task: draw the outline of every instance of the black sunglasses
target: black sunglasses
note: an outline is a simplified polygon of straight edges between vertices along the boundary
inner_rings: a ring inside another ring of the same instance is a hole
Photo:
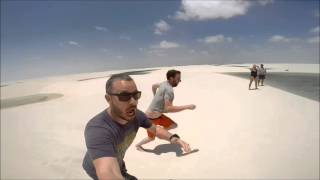
[[[141,91],[137,91],[132,93],[127,92],[115,93],[107,93],[110,95],[117,96],[119,100],[119,101],[123,101],[124,102],[129,101],[132,97],[136,100],[138,100],[141,96]]]

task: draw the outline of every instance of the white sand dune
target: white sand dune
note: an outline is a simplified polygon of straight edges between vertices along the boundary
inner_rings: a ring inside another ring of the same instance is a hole
[[[146,110],[152,98],[151,85],[156,81],[165,80],[165,74],[168,69],[175,68],[182,71],[182,82],[175,90],[175,105],[193,103],[197,105],[197,110],[167,114],[178,123],[178,128],[171,131],[177,133],[199,151],[186,156],[180,156],[177,148],[160,139],[144,146],[152,152],[141,152],[134,149],[134,144],[146,136],[145,129],[140,129],[132,146],[128,149],[125,159],[129,173],[133,174],[142,179],[157,178],[171,179],[200,178],[243,178],[247,179],[296,178],[301,179],[312,178],[319,179],[319,102],[289,93],[269,86],[267,81],[265,86],[256,91],[247,91],[249,80],[226,75],[220,72],[243,72],[248,70],[244,67],[201,65],[195,66],[163,67],[148,74],[132,75],[143,94],[139,104],[139,109]],[[88,120],[108,106],[104,99],[104,90],[105,82],[112,71],[64,76],[28,81],[1,87],[1,99],[18,97],[41,93],[52,93],[63,94],[63,97],[40,103],[1,109],[1,179],[53,179],[60,178],[73,179],[88,178],[81,165],[85,150],[83,131]],[[319,73],[319,65],[284,64],[268,65],[272,70],[281,72],[287,69],[291,72],[302,72]],[[89,79],[83,82],[78,79]]]

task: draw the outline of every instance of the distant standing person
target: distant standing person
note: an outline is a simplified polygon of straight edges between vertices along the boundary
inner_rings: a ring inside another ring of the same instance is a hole
[[[258,84],[259,86],[261,81],[261,86],[264,86],[264,80],[266,76],[266,69],[265,69],[263,64],[261,64],[259,70],[258,69],[258,73],[259,81],[258,79]]]
[[[257,87],[257,72],[258,74],[257,70],[258,72],[257,67],[255,64],[251,67],[253,68],[250,68],[251,73],[250,76],[249,90],[251,90],[251,85],[253,80],[255,83],[255,89],[259,89]]]
[[[193,104],[178,106],[173,105],[174,95],[173,87],[176,87],[181,81],[181,72],[176,70],[169,70],[166,75],[167,81],[160,83],[153,84],[152,89],[154,96],[153,100],[152,100],[151,104],[146,112],[147,117],[151,120],[153,124],[161,126],[167,130],[172,129],[177,127],[177,123],[172,120],[168,117],[163,114],[164,113],[180,112],[187,109],[192,110],[197,107]],[[147,133],[149,135],[136,145],[136,148],[141,151],[143,150],[142,144],[143,145],[152,141],[155,139],[155,134],[148,130]]]

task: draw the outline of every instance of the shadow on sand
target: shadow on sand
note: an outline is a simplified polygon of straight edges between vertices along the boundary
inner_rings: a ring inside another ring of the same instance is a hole
[[[199,149],[193,149],[191,152],[187,153],[183,153],[183,152],[180,146],[176,144],[161,144],[152,149],[147,149],[143,148],[144,152],[153,153],[157,155],[161,155],[163,153],[168,153],[172,152],[176,153],[176,156],[179,157],[185,156],[199,151]]]
[[[52,93],[48,94],[50,93],[44,94],[43,92],[42,94],[38,94],[25,96],[11,98],[5,99],[1,99],[1,109],[10,108],[30,104],[43,102],[59,98],[64,96],[62,94]]]

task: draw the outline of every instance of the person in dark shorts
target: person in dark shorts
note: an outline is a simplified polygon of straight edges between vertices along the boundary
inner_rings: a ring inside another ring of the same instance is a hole
[[[166,74],[167,80],[161,83],[157,83],[152,86],[154,97],[146,113],[147,117],[151,120],[154,125],[160,126],[168,130],[172,129],[177,127],[177,123],[162,113],[180,112],[187,109],[192,110],[197,107],[193,104],[179,106],[173,105],[174,95],[173,87],[176,87],[181,81],[181,72],[176,70],[169,70]],[[144,151],[142,145],[149,143],[155,139],[155,134],[149,131],[146,132],[148,136],[139,142],[136,146],[137,150]]]
[[[253,68],[250,68],[251,73],[250,76],[249,90],[251,90],[251,85],[253,80],[255,83],[255,89],[259,89],[257,87],[257,72],[258,74],[257,70],[258,72],[256,65],[255,64],[251,67]]]
[[[258,85],[263,86],[264,86],[264,82],[266,75],[266,69],[265,69],[263,64],[261,64],[259,69],[258,72],[258,77],[259,77],[258,81]]]
[[[141,92],[137,90],[136,84],[131,77],[125,74],[115,74],[117,75],[112,75],[106,83],[106,91],[105,100],[109,103],[109,107],[91,119],[86,125],[84,134],[87,151],[84,157],[82,165],[87,174],[92,178],[96,180],[114,179],[131,180],[136,180],[137,178],[129,174],[128,173],[123,159],[127,149],[133,141],[139,128],[142,127],[147,129],[159,138],[166,140],[172,143],[180,145],[185,152],[190,152],[190,146],[185,142],[176,134],[172,134],[163,128],[155,126],[146,116],[144,113],[137,109],[138,100],[141,96]]]

